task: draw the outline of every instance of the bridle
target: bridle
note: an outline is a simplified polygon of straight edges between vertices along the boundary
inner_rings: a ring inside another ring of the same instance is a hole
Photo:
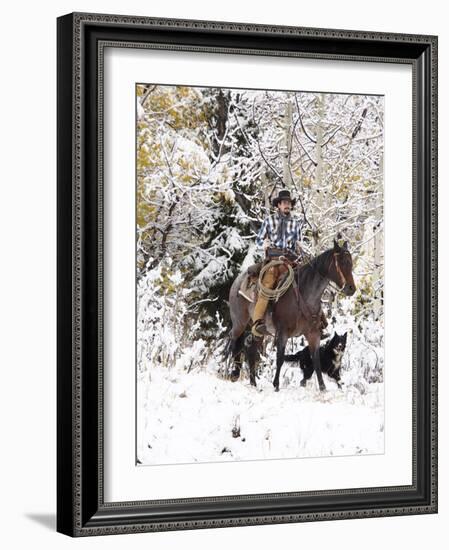
[[[334,263],[336,270],[337,274],[340,276],[340,280],[344,281],[343,282],[342,286],[337,290],[341,293],[346,284],[347,283],[346,278],[343,273],[339,264],[338,257],[340,256],[340,252],[336,252],[334,253],[333,254]]]
[[[327,268],[326,273],[329,273],[332,261],[334,262],[335,268],[337,273],[343,281],[343,285],[339,288],[335,282],[329,279],[328,275],[324,275],[317,267],[312,265],[310,261],[307,260],[307,263],[324,279],[328,279],[328,284],[338,293],[343,293],[343,289],[347,283],[346,278],[343,273],[341,269],[337,258],[340,254],[340,252],[335,252],[333,251],[328,264]]]

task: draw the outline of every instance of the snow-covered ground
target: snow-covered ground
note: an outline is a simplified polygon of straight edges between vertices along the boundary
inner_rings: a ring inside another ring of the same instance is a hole
[[[353,315],[351,298],[342,298],[334,309],[328,329],[330,333],[347,334],[347,345],[342,361],[343,390],[324,374],[327,392],[319,393],[315,374],[305,388],[299,387],[303,371],[292,363],[285,363],[281,369],[281,391],[276,393],[272,385],[276,353],[272,341],[268,341],[261,360],[257,389],[250,386],[246,369],[242,370],[241,380],[233,383],[226,378],[226,362],[222,355],[229,332],[217,314],[215,335],[202,334],[197,319],[185,325],[182,319],[190,319],[190,312],[183,297],[188,290],[181,287],[182,277],[177,271],[165,278],[159,267],[147,273],[138,285],[137,378],[137,458],[142,465],[180,463],[375,454],[384,453],[384,332],[382,319]],[[306,343],[300,338],[295,338],[288,341],[286,353],[295,353]],[[175,289],[164,290],[167,280]]]
[[[208,369],[196,370],[189,373],[185,369],[154,366],[138,375],[138,459],[143,465],[160,464],[330,456],[384,453],[384,394],[382,382],[366,384],[362,387],[351,383],[347,376],[343,390],[338,389],[334,381],[324,375],[328,392],[320,393],[314,376],[305,388],[300,388],[301,370],[296,367],[283,366],[281,391],[276,394],[268,377],[259,378],[257,389],[251,387],[246,377],[235,383],[220,378]]]

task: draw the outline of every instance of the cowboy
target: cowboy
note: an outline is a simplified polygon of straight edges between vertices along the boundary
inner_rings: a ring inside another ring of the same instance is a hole
[[[260,249],[261,247],[267,256],[273,247],[286,255],[290,254],[295,257],[302,252],[300,247],[301,233],[301,223],[299,219],[291,215],[291,210],[295,207],[296,199],[292,199],[289,190],[281,190],[278,195],[272,202],[273,206],[277,211],[273,214],[268,216],[263,222],[256,239],[256,244]],[[270,334],[265,324],[264,318],[268,303],[268,298],[259,293],[258,299],[253,312],[253,324],[252,331],[255,336],[259,337]],[[275,265],[269,268],[265,273],[262,280],[263,285],[271,289],[275,287],[279,274],[279,267]]]
[[[277,255],[303,259],[304,255],[300,242],[302,237],[301,232],[302,221],[290,214],[295,205],[297,199],[292,199],[288,190],[281,190],[272,202],[276,212],[265,219],[256,238],[256,245],[264,251],[266,256],[272,258]],[[270,334],[266,326],[264,318],[269,299],[260,293],[252,315],[253,319],[252,333],[257,337]],[[263,286],[273,289],[281,272],[280,265],[273,265],[264,273],[262,281]],[[324,329],[327,325],[327,321],[321,311],[321,336],[326,337]]]

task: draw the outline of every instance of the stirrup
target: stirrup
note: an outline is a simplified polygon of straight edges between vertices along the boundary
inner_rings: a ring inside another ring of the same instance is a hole
[[[269,336],[273,336],[273,334],[269,332],[263,319],[259,319],[257,320],[256,320],[252,327],[251,331],[254,336],[258,337]]]

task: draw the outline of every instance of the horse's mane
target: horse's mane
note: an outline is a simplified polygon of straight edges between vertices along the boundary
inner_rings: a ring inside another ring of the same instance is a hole
[[[314,257],[306,263],[302,265],[298,265],[296,268],[300,275],[305,275],[310,273],[311,271],[320,273],[321,274],[328,268],[330,255],[331,255],[335,249],[331,248],[326,250],[318,255]]]

